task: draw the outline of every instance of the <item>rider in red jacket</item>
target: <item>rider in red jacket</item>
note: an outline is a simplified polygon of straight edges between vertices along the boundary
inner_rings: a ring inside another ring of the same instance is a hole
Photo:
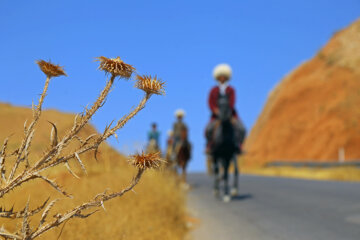
[[[230,66],[226,64],[220,64],[215,67],[213,75],[219,84],[211,89],[208,101],[211,112],[211,119],[206,129],[206,137],[208,142],[207,147],[208,154],[211,150],[211,144],[213,132],[215,127],[216,121],[219,117],[219,98],[225,96],[227,97],[229,106],[231,113],[231,121],[234,127],[235,133],[235,144],[238,148],[237,150],[240,154],[241,148],[241,144],[244,138],[245,134],[245,130],[244,126],[239,118],[235,109],[235,89],[228,84],[229,80],[230,80],[232,75],[232,71]]]
[[[230,108],[232,109],[232,115],[234,118],[238,118],[237,115],[235,108],[235,91],[233,87],[229,86],[225,83],[223,89],[220,88],[220,86],[216,86],[211,89],[208,102],[209,106],[210,109],[212,113],[211,117],[211,121],[217,119],[218,113],[219,113],[218,100],[221,91],[227,95],[228,95],[229,99]]]

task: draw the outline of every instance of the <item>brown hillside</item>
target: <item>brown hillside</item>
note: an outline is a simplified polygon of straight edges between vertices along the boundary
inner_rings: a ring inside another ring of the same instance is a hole
[[[48,147],[50,143],[50,135],[52,127],[48,121],[53,122],[57,126],[59,133],[58,132],[60,138],[65,132],[65,131],[71,128],[73,124],[75,116],[74,114],[60,112],[56,110],[45,110],[42,114],[37,128],[35,132],[34,139],[31,150],[31,159],[36,160]],[[23,136],[23,128],[25,120],[32,121],[32,110],[24,107],[15,107],[9,104],[0,103],[0,143],[2,143],[6,137],[10,136],[9,146],[9,150],[15,150]],[[114,160],[123,157],[112,148],[106,144],[100,145],[100,158],[102,153],[105,153],[110,156],[103,159],[105,161],[109,164],[109,158]],[[81,130],[79,137],[85,138],[97,131],[90,125]],[[88,154],[86,154],[90,165],[95,164],[95,160]]]
[[[0,139],[1,143],[6,137],[11,136],[9,144],[10,148],[18,145],[21,140],[23,136],[23,127],[25,120],[32,121],[32,110],[28,108],[22,107],[15,107],[9,104],[0,103]],[[54,110],[47,110],[42,113],[42,115],[35,133],[34,140],[32,146],[32,152],[35,156],[40,155],[42,151],[46,149],[50,141],[50,134],[52,126],[47,121],[53,122],[57,127],[59,131],[59,137],[61,137],[65,130],[71,128],[74,121],[75,114],[70,114],[62,113],[58,111]],[[94,128],[87,126],[81,131],[80,135],[85,137],[96,132]]]
[[[357,21],[345,29],[336,33],[324,48],[319,51],[317,55],[300,66],[286,77],[282,81],[270,94],[267,102],[260,116],[245,143],[247,154],[245,166],[258,166],[274,160],[297,161],[335,161],[338,157],[339,148],[344,148],[347,160],[360,159],[360,24],[360,20]]]

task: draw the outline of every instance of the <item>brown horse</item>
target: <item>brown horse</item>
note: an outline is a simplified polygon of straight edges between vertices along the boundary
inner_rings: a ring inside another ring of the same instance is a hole
[[[186,130],[182,130],[180,138],[181,137],[180,141],[175,144],[175,145],[176,162],[178,166],[179,168],[180,166],[182,179],[185,183],[186,181],[186,171],[188,163],[191,157],[191,145],[187,139],[187,132]]]

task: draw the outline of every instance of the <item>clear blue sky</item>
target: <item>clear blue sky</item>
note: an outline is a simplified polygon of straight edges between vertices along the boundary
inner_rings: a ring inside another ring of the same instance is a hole
[[[146,141],[146,133],[150,127],[151,122],[156,121],[162,133],[162,146],[165,145],[166,132],[171,126],[174,119],[173,113],[176,108],[184,108],[187,113],[186,120],[190,128],[190,138],[194,145],[194,157],[189,168],[194,171],[203,170],[205,165],[203,152],[204,144],[203,131],[209,117],[206,100],[209,89],[215,84],[211,74],[213,68],[217,63],[228,62],[234,69],[232,84],[237,90],[237,108],[248,129],[252,127],[262,109],[270,90],[289,72],[302,62],[312,57],[332,35],[336,31],[346,26],[360,16],[360,0],[315,0],[293,1],[285,0],[273,1],[263,0],[179,1],[142,1],[138,0],[86,1],[43,1],[35,0],[27,1],[1,0],[0,5],[0,54],[1,88],[0,101],[29,107],[32,101],[37,99],[45,78],[33,61],[40,59],[50,60],[64,66],[69,77],[54,78],[44,107],[58,109],[68,112],[78,112],[94,100],[105,81],[103,73],[96,70],[98,65],[93,61],[96,56],[121,57],[127,62],[134,65],[141,74],[156,74],[167,82],[167,93],[166,97],[154,96],[145,109],[123,129],[119,133],[119,140],[110,140],[111,144],[118,149],[127,152],[133,151]],[[93,124],[100,130],[113,119],[118,119],[140,100],[142,93],[138,90],[132,88],[132,82],[117,81],[116,86],[102,110],[93,120]]]

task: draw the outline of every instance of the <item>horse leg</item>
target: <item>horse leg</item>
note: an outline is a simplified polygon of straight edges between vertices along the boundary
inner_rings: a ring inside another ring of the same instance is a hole
[[[186,175],[186,164],[183,163],[182,166],[182,179],[185,184],[187,182]]]
[[[238,189],[239,173],[238,164],[236,155],[235,155],[232,160],[233,160],[234,166],[234,173],[233,186],[231,191],[231,195],[234,196],[236,196],[238,193]]]
[[[224,190],[224,199],[223,197],[224,202],[229,202],[230,200],[229,190],[228,179],[229,173],[228,175],[229,169],[229,167],[231,159],[227,158],[223,158],[222,160],[223,166],[223,172]]]
[[[214,178],[214,195],[217,196],[219,195],[219,185],[220,181],[219,172],[219,167],[217,159],[214,156],[213,161],[213,165],[212,163]]]

